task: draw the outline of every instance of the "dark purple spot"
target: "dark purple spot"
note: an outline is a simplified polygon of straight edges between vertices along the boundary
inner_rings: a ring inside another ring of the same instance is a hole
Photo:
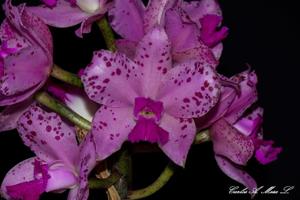
[[[121,71],[118,67],[116,70],[116,74],[119,75],[121,75]]]
[[[52,127],[48,125],[46,128],[46,131],[49,132],[52,130]]]

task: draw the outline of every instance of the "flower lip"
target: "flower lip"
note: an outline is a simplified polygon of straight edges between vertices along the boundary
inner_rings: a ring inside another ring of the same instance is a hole
[[[35,160],[33,164],[34,166],[34,171],[33,176],[34,174],[34,179],[30,181],[24,182],[19,183],[15,185],[6,186],[7,192],[10,197],[18,199],[21,198],[32,200],[38,199],[39,197],[46,189],[47,184],[50,177],[48,173],[48,165],[43,163],[39,160]]]
[[[136,121],[136,125],[131,132],[128,137],[129,141],[133,142],[146,141],[150,142],[151,143],[155,143],[157,142],[163,145],[169,140],[169,133],[165,130],[161,128],[158,124],[162,116],[163,108],[163,103],[159,101],[155,101],[149,98],[139,97],[137,97],[136,99],[135,97],[134,116]]]
[[[134,115],[136,120],[140,119],[142,117],[149,119],[155,119],[156,122],[159,122],[162,116],[163,108],[163,103],[159,101],[155,101],[149,98],[140,97],[136,97],[138,98],[135,98]]]

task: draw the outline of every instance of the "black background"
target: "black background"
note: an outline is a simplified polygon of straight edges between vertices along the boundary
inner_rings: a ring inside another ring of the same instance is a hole
[[[297,10],[296,1],[278,0],[245,0],[241,1],[235,0],[227,1],[219,1],[223,9],[224,24],[230,28],[230,34],[224,43],[224,49],[219,68],[220,72],[230,75],[246,69],[245,63],[249,63],[257,73],[259,80],[258,89],[260,98],[259,103],[265,110],[264,121],[263,125],[266,138],[275,140],[278,145],[284,148],[278,160],[266,166],[262,166],[252,159],[246,169],[257,181],[258,185],[267,187],[275,186],[279,189],[288,185],[294,185],[295,189],[288,195],[273,195],[259,194],[253,199],[274,200],[293,200],[300,199],[300,187],[299,142],[299,104],[298,89],[300,79],[298,75],[299,59],[299,15]],[[220,199],[226,200],[239,199],[250,199],[249,195],[236,195],[228,194],[228,188],[233,185],[239,185],[221,172],[217,166],[213,157],[212,145],[208,143],[202,145],[194,146],[190,151],[185,169],[179,169],[175,175],[165,187],[157,193],[147,199],[151,200],[166,199],[197,199],[201,200]],[[102,43],[101,35],[95,25],[92,33],[85,36],[83,40],[76,38],[73,32],[76,28],[64,29],[58,29],[50,28],[53,34],[55,49],[54,59],[56,63],[71,71],[75,72],[86,65],[91,59],[93,51],[104,47]],[[6,172],[17,163],[33,155],[22,143],[16,132],[0,133],[0,180],[2,180]],[[134,187],[142,187],[148,185],[157,177],[167,162],[165,155],[156,154],[154,155],[138,155],[134,157]],[[58,195],[50,194],[43,195],[42,199],[65,199],[67,193]],[[104,199],[104,193],[91,191],[90,199]]]

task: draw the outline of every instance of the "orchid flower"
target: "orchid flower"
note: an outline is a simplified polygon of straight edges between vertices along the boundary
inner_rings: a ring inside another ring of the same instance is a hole
[[[68,200],[85,200],[88,196],[88,188],[85,187],[87,182],[87,174],[92,170],[95,165],[95,147],[92,139],[89,135],[78,147],[75,135],[75,130],[65,122],[55,113],[49,113],[36,106],[31,106],[31,108],[20,117],[18,124],[18,130],[23,141],[37,156],[23,161],[18,164],[9,171],[6,175],[1,186],[1,193],[5,199],[11,199],[38,200],[40,195],[44,192],[60,192],[70,188]]]
[[[102,16],[106,13],[110,6],[109,0],[67,0],[69,1],[63,0],[44,0],[45,5],[30,7],[26,8],[36,15],[43,19],[45,23],[51,26],[62,28],[70,27],[81,23],[80,29],[76,30],[76,34],[78,37],[82,37],[82,34],[91,32],[92,23],[102,18]]]
[[[34,93],[44,85],[50,73],[53,64],[52,51],[52,38],[48,27],[38,18],[26,10],[24,4],[17,7],[12,6],[10,0],[7,0],[4,5],[4,10],[7,18],[2,23],[0,29],[0,38],[1,42],[0,55],[0,79],[0,106],[8,106],[0,113],[0,131],[4,131],[16,128],[16,122],[19,116],[27,109],[28,105],[32,102],[31,97]]]
[[[254,72],[247,70],[235,76],[228,80],[239,85],[240,88],[237,92],[235,88],[223,87],[220,100],[216,106],[205,116],[201,119],[196,120],[196,122],[199,126],[199,130],[210,126],[210,132],[216,159],[218,165],[224,173],[233,179],[247,187],[251,191],[256,187],[256,183],[253,178],[239,167],[236,165],[245,166],[247,163],[254,155],[261,164],[266,164],[276,159],[282,148],[272,148],[273,141],[264,141],[261,136],[262,114],[263,116],[262,109],[258,108],[248,115],[245,116],[245,112],[257,99],[257,94],[256,90],[257,78]]]
[[[214,63],[214,68],[217,64],[216,59],[219,59],[222,51],[222,47],[221,40],[227,36],[228,32],[227,28],[224,27],[219,30],[217,30],[222,18],[220,8],[216,1],[212,0],[193,1],[189,3],[181,1],[171,0],[166,0],[162,1],[158,0],[150,0],[146,9],[141,0],[115,0],[113,8],[108,11],[111,19],[111,24],[114,30],[124,38],[116,42],[119,50],[132,57],[134,54],[136,45],[149,30],[154,26],[158,24],[166,27],[166,31],[172,44],[172,58],[177,61],[197,57],[208,60],[210,62]]]
[[[171,54],[171,46],[165,31],[161,28],[155,28],[149,31],[137,46],[137,53],[135,59],[132,61],[124,55],[119,53],[112,53],[104,50],[95,52],[92,62],[85,70],[82,79],[86,92],[91,99],[96,102],[103,105],[96,113],[93,119],[91,134],[94,135],[98,160],[103,160],[116,151],[121,147],[122,143],[128,140],[132,142],[145,141],[158,144],[163,151],[177,164],[183,166],[185,162],[188,151],[195,137],[196,129],[193,119],[195,117],[199,117],[205,114],[214,106],[218,99],[219,95],[219,83],[215,72],[207,62],[196,59],[173,65],[170,58]]]

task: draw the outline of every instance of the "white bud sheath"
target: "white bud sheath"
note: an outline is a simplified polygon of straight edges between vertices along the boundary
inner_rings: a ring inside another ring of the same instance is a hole
[[[85,12],[93,14],[91,13],[93,13],[100,8],[100,0],[76,0],[77,6],[82,10]]]
[[[86,119],[91,122],[95,113],[97,110],[99,106],[95,103],[90,100],[89,100],[87,96],[85,97],[79,94],[73,93],[66,93],[67,100],[65,102],[66,105],[75,112],[80,115]]]

